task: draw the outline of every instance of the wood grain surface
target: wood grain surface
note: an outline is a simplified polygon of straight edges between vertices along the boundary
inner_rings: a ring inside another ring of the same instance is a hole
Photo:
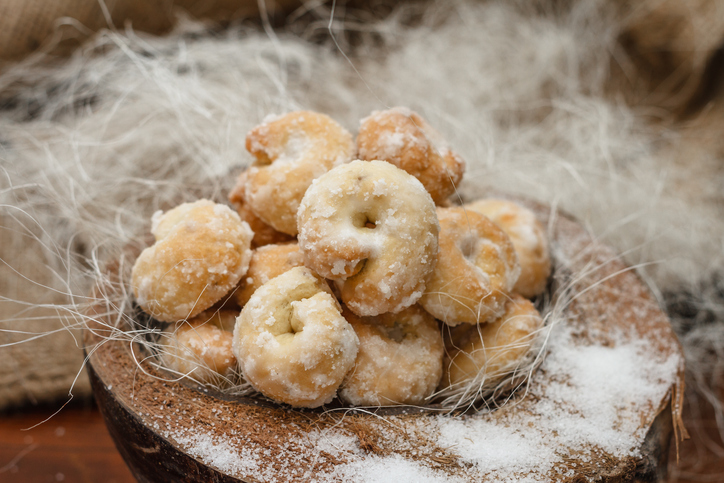
[[[99,412],[93,403],[70,405],[54,415],[58,408],[48,407],[29,409],[0,416],[0,481],[43,483],[47,482],[112,483],[129,483],[135,481],[109,436]]]

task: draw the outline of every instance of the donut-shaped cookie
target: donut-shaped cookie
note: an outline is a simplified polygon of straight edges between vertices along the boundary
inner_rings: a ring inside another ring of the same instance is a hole
[[[145,320],[132,320],[125,304],[111,311],[105,300],[124,300],[126,294],[120,284],[102,288],[111,292],[92,296],[98,302],[88,307],[85,318],[90,329],[83,331],[92,387],[112,435],[134,473],[152,481],[252,481],[343,480],[378,481],[392,474],[401,474],[400,480],[523,481],[591,480],[611,483],[633,478],[655,482],[665,466],[673,428],[681,421],[684,354],[670,323],[656,299],[633,270],[623,264],[620,257],[563,214],[555,214],[550,226],[560,254],[557,281],[576,295],[571,301],[562,300],[553,314],[556,328],[546,346],[547,355],[538,370],[530,373],[531,383],[517,392],[495,411],[472,411],[461,417],[439,414],[435,407],[419,411],[404,409],[332,414],[279,407],[242,397],[219,397],[171,380],[143,357],[143,350],[126,337],[106,338],[109,326],[132,332]],[[106,277],[119,277],[117,264],[111,263]],[[633,380],[641,383],[641,388],[631,388]],[[548,329],[542,329],[539,338],[545,338]],[[498,384],[507,386],[508,376]]]
[[[254,165],[247,170],[244,198],[252,211],[265,222],[277,230],[290,235],[297,235],[296,215],[300,201],[313,180],[334,167],[351,160],[355,150],[352,135],[328,116],[308,111],[290,113],[260,125],[248,133],[246,140],[246,148],[256,159]]]
[[[234,311],[224,310],[212,312],[211,309],[189,320],[170,325],[163,332],[159,341],[161,360],[167,368],[180,375],[187,375],[199,382],[215,384],[222,386],[231,384],[237,365],[236,358],[232,351],[232,333],[238,313]]]
[[[437,132],[418,114],[406,108],[397,107],[386,111],[376,111],[361,121],[357,142],[359,158],[365,160],[386,160],[416,177],[430,193],[436,204],[442,204],[455,190],[462,178],[465,168],[465,164],[461,157],[451,151],[443,137]]]
[[[483,215],[460,207],[436,209],[441,228],[439,238],[440,250],[437,264],[420,302],[425,309],[438,319],[452,326],[462,323],[476,324],[495,319],[503,314],[506,302],[520,272],[513,244],[503,230]]]
[[[349,323],[342,317],[339,305],[330,292],[326,282],[305,267],[296,267],[273,279],[259,288],[244,307],[237,321],[234,332],[233,349],[244,375],[254,388],[269,398],[298,407],[318,407],[332,400],[345,375],[353,365],[358,351],[359,341]]]
[[[543,325],[541,316],[532,303],[520,295],[514,294],[502,317],[492,322],[475,326],[467,325],[452,328],[447,343],[444,366],[443,387],[461,387],[474,381],[473,387],[491,386],[507,376],[513,375],[521,367],[536,339],[536,335]]]
[[[426,398],[434,392],[441,378],[444,347],[440,329],[434,318],[416,304],[396,314],[388,313],[373,317],[359,317],[344,309],[343,314],[354,329],[360,341],[359,351],[353,368],[347,375],[339,391],[340,399],[357,406],[414,405],[424,404]]]
[[[294,237],[281,232],[266,223],[254,213],[244,199],[244,193],[246,185],[247,172],[243,171],[238,176],[236,185],[229,194],[228,198],[230,202],[234,207],[242,220],[247,222],[254,233],[251,246],[254,248],[270,244],[283,243],[293,241]]]
[[[298,243],[278,244],[267,245],[257,248],[252,255],[248,270],[234,294],[235,300],[242,308],[258,288],[275,277],[295,267],[304,266],[304,261]]]
[[[156,240],[155,244],[143,250],[133,266],[131,282],[133,293],[143,310],[159,320],[172,322],[192,317],[210,307],[236,286],[247,270],[251,254],[250,245],[253,234],[247,223],[241,221],[237,213],[226,206],[207,200],[200,200],[192,203],[185,203],[163,214],[154,215],[154,224],[152,232]]]
[[[480,213],[488,217],[508,234],[515,248],[519,263],[521,267],[521,273],[512,291],[529,298],[535,297],[544,291],[551,271],[551,264],[548,239],[544,227],[536,218],[532,211],[514,202],[496,199],[481,199],[464,206],[467,208]]]
[[[299,243],[307,265],[325,278],[337,280],[343,302],[357,315],[372,316],[387,312],[397,312],[413,304],[420,298],[437,259],[439,227],[433,201],[420,182],[404,171],[385,161],[355,161],[336,168],[317,179],[304,196],[298,213]]]

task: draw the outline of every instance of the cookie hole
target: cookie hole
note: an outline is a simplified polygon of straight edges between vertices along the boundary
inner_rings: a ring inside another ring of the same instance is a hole
[[[371,217],[367,214],[363,213],[359,213],[354,217],[353,224],[358,228],[376,229],[376,220]]]
[[[463,256],[469,261],[473,261],[477,253],[478,249],[478,238],[473,235],[467,235],[461,239],[459,244],[459,248]]]
[[[353,271],[353,276],[357,275],[364,270],[365,267],[368,259],[363,259],[358,262]]]
[[[405,337],[406,334],[403,326],[399,322],[395,321],[391,327],[386,327],[386,332],[388,337],[394,341],[401,344]]]

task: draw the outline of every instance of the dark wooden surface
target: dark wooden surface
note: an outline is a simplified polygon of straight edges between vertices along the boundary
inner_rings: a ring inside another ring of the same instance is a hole
[[[98,409],[92,404],[70,404],[49,420],[32,429],[26,430],[50,417],[58,407],[30,408],[0,415],[0,481],[42,483],[46,482],[115,483],[131,483],[135,481],[113,444],[104,425]],[[724,482],[724,446],[716,430],[713,412],[701,403],[695,411],[701,411],[703,419],[698,422],[691,421],[692,408],[687,408],[685,419],[693,438],[681,445],[680,466],[675,465],[675,454],[672,449],[670,474],[672,483]]]
[[[53,415],[57,408],[50,407],[27,409],[21,412],[12,412],[0,415],[0,482],[17,482],[130,483],[135,481],[116,449],[105,427],[98,410],[92,403],[69,405],[46,422],[41,422]]]
[[[670,458],[670,469],[669,474],[671,483],[688,483],[701,482],[724,483],[724,442],[718,430],[714,411],[711,405],[689,391],[684,408],[684,421],[691,438],[680,445],[680,457],[678,466],[672,443],[672,452]],[[724,401],[724,385],[722,385],[718,395],[719,401]]]

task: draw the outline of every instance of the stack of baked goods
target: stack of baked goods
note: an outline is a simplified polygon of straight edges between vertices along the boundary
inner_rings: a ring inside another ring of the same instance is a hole
[[[227,388],[247,384],[267,398],[296,407],[319,407],[337,398],[351,406],[425,405],[436,403],[450,409],[485,398],[506,381],[521,381],[536,355],[544,318],[531,301],[545,291],[551,270],[547,233],[532,211],[509,200],[483,199],[467,204],[454,198],[466,164],[422,117],[406,108],[375,112],[361,121],[357,138],[326,115],[304,110],[268,119],[247,134],[246,146],[256,161],[242,173],[229,197],[232,207],[204,199],[181,205],[152,217],[154,244],[143,251],[133,266],[131,285],[138,305],[153,318],[166,324],[157,346],[160,360],[167,369],[195,381]]]
[[[454,196],[465,164],[418,115],[400,108],[373,114],[362,121],[356,139],[325,115],[301,111],[268,120],[247,134],[247,147],[257,161],[242,173],[226,204],[203,199],[172,208],[151,218],[155,243],[139,255],[129,271],[123,254],[108,270],[107,284],[99,286],[99,304],[90,310],[85,340],[92,388],[115,441],[139,481],[464,481],[655,481],[662,476],[671,433],[680,429],[683,355],[667,318],[638,276],[616,254],[569,217],[541,205],[487,199],[466,203]],[[147,316],[131,307],[128,287]]]

